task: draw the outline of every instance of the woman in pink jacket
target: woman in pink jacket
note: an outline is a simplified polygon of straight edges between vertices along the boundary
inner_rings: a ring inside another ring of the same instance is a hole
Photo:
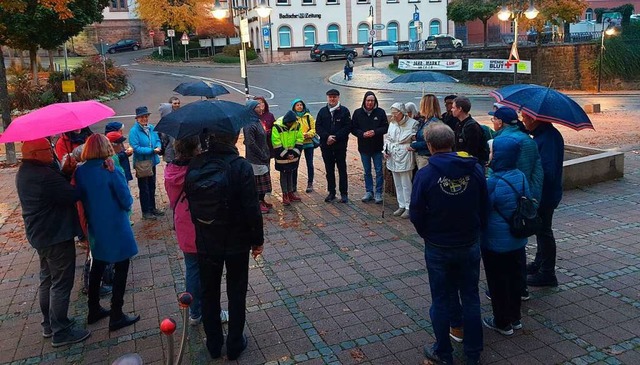
[[[188,202],[184,195],[184,183],[189,163],[193,157],[199,154],[201,150],[198,135],[183,139],[175,140],[174,145],[176,157],[165,169],[165,187],[173,214],[173,218],[178,244],[184,255],[186,291],[193,295],[193,301],[190,307],[190,325],[198,325],[201,321],[201,296],[200,277],[195,239],[195,228],[191,219]],[[228,311],[222,310],[220,315],[222,322],[226,322],[228,318]]]

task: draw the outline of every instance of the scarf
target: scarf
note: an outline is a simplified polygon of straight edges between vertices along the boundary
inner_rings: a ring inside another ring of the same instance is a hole
[[[333,107],[329,107],[329,110],[332,116],[333,116],[335,109],[336,111],[339,107],[340,109],[340,102],[339,102]]]
[[[307,110],[306,109],[300,112],[294,111],[297,117],[301,118],[302,117],[307,113]]]

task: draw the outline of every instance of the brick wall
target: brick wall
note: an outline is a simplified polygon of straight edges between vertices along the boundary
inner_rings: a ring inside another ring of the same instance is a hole
[[[127,19],[125,20],[106,20],[101,23],[95,23],[85,28],[82,34],[74,38],[74,45],[78,53],[84,55],[92,55],[97,54],[97,50],[93,46],[94,43],[99,43],[101,38],[104,43],[112,44],[122,39],[133,39],[139,41],[142,48],[147,48],[153,46],[152,40],[149,36],[147,27],[139,19]],[[156,31],[156,37],[161,38],[160,32]]]
[[[532,71],[531,75],[523,74],[518,74],[518,83],[531,83],[543,85],[549,85],[554,88],[568,90],[595,90],[597,83],[597,70],[594,68],[600,45],[592,43],[578,44],[531,46],[519,46],[520,59],[532,61]],[[466,48],[455,50],[447,50],[404,53],[394,56],[394,62],[397,66],[397,58],[408,59],[447,59],[454,58],[463,60],[462,71],[441,71],[464,82],[498,87],[513,84],[513,73],[495,73],[467,72],[467,61],[471,58],[482,58],[507,59],[511,46],[505,46],[482,48]],[[609,80],[602,78],[602,90],[627,89],[635,89],[639,87],[638,83],[626,83],[621,80]]]

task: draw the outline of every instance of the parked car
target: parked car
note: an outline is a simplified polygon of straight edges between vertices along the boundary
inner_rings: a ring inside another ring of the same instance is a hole
[[[460,48],[464,46],[462,40],[456,38],[450,35],[444,34],[434,35],[428,37],[425,42],[425,49],[439,49],[456,48]]]
[[[310,58],[315,61],[320,60],[318,61],[324,62],[330,59],[343,58],[347,58],[350,53],[353,57],[357,57],[357,52],[355,49],[346,47],[342,45],[333,43],[326,43],[322,44],[315,44],[312,48],[310,52]]]
[[[120,40],[115,43],[108,46],[107,52],[111,53],[112,54],[121,51],[131,50],[136,51],[140,49],[140,45],[138,41],[130,39],[126,39],[124,40]]]
[[[371,56],[372,48],[374,53],[375,57],[380,57],[384,55],[393,55],[399,53],[399,47],[397,43],[392,41],[377,41],[373,43],[373,48],[370,42],[364,45],[362,55],[365,56]]]

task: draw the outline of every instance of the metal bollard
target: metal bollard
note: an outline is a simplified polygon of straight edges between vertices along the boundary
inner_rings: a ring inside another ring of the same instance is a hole
[[[178,301],[180,309],[182,313],[183,321],[183,328],[182,337],[181,341],[180,348],[176,362],[177,365],[180,365],[183,355],[184,345],[186,341],[187,335],[187,329],[189,325],[188,320],[189,319],[188,310],[189,307],[193,301],[193,298],[191,294],[187,292],[184,292],[178,295]]]
[[[176,322],[170,318],[166,318],[161,322],[160,326],[160,330],[167,336],[168,340],[168,344],[169,346],[167,360],[167,365],[172,365],[173,363],[174,351],[173,334],[176,328]]]

